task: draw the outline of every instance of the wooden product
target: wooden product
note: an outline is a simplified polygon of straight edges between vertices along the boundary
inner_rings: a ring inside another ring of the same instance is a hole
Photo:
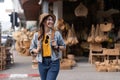
[[[27,49],[29,49],[30,45],[30,40],[24,40],[23,42],[23,46]]]
[[[103,53],[103,49],[100,43],[91,43],[90,46],[89,61],[92,65],[95,61],[99,61],[103,62],[104,60],[105,55]]]
[[[120,72],[120,65],[116,65],[115,67],[118,72]]]
[[[4,70],[6,66],[5,67],[6,64],[6,60],[5,62],[6,57],[5,52],[5,47],[1,46],[0,47],[0,70]]]
[[[119,49],[115,48],[117,49],[105,49],[103,50],[103,54],[107,56],[106,59],[109,60],[110,60],[110,56],[115,56],[116,58],[116,60],[118,60],[120,55],[119,53]]]
[[[81,3],[76,7],[74,12],[76,16],[85,16],[86,17],[88,13],[88,10],[86,6],[82,3]]]
[[[62,59],[60,63],[60,69],[71,69],[72,67],[72,60],[66,59]]]
[[[3,70],[8,68],[12,65],[10,64],[13,64],[14,60],[13,62],[13,57],[12,52],[11,54],[9,50],[11,49],[8,47],[6,47],[0,46],[0,70]],[[12,62],[11,63],[11,61],[12,61]]]
[[[106,72],[107,70],[106,66],[102,65],[101,65],[95,69],[99,72]]]
[[[117,71],[116,67],[111,65],[112,66],[107,67],[107,71],[110,72],[116,72]]]
[[[68,53],[67,58],[71,60],[75,60],[75,56],[73,54],[69,54]]]
[[[112,23],[101,23],[100,26],[100,30],[104,32],[107,32],[111,30],[112,28]]]

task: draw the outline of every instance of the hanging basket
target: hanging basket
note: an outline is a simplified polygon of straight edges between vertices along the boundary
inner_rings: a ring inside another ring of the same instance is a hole
[[[90,36],[89,36],[87,40],[87,42],[92,43],[96,42],[94,41],[94,37]]]
[[[72,23],[72,27],[68,30],[67,38],[65,42],[67,44],[70,46],[75,44],[79,43],[74,29],[74,25]]]
[[[104,24],[100,24],[100,27],[101,31],[106,32],[111,31],[112,27],[112,23],[102,23]]]
[[[75,15],[78,16],[85,16],[86,17],[88,13],[88,8],[87,10],[86,6],[84,6],[81,2],[75,9]]]
[[[90,33],[87,39],[87,42],[92,43],[96,42],[95,41],[94,37],[95,39],[95,29],[94,25],[92,25]]]
[[[95,33],[95,42],[99,43],[103,42],[103,33],[100,29],[100,27],[97,23],[97,25]]]
[[[103,42],[103,37],[102,36],[98,36],[96,37],[95,38],[95,42],[99,43]]]

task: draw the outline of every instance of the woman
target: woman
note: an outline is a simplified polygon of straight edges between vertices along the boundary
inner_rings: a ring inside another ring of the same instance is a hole
[[[34,54],[37,54],[37,57],[36,57],[38,61],[38,67],[41,79],[42,80],[56,80],[60,67],[60,62],[59,64],[61,55],[60,51],[63,50],[65,50],[66,47],[63,39],[60,33],[58,32],[60,31],[55,31],[54,26],[54,22],[55,24],[56,17],[52,14],[51,14],[44,13],[40,15],[39,21],[39,25],[38,25],[40,29],[38,32],[39,33],[35,33],[32,40],[30,48],[30,52]]]

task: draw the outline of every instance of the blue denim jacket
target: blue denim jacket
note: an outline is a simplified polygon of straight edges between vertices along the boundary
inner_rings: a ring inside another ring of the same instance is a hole
[[[54,40],[56,40],[58,46],[64,46],[66,49],[66,46],[62,37],[61,33],[59,31],[55,31]],[[29,48],[30,52],[32,52],[32,49],[36,49],[37,48],[38,40],[38,32],[36,32],[33,37],[32,42],[31,40],[30,50]],[[52,61],[54,61],[60,58],[61,58],[62,53],[60,52],[62,51],[55,52],[57,51],[55,51],[51,48],[52,53],[51,58]],[[36,59],[40,62],[42,62],[42,50],[41,50],[36,57]],[[42,44],[41,41],[40,44]],[[51,46],[51,41],[50,44]]]

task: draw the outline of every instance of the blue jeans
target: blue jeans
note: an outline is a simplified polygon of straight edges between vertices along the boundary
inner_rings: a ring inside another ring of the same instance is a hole
[[[43,58],[43,62],[41,63],[42,62],[38,62],[38,67],[41,79],[42,80],[56,80],[57,76],[59,72],[60,66],[60,62],[59,64],[60,60],[52,61],[51,62],[51,58]]]

